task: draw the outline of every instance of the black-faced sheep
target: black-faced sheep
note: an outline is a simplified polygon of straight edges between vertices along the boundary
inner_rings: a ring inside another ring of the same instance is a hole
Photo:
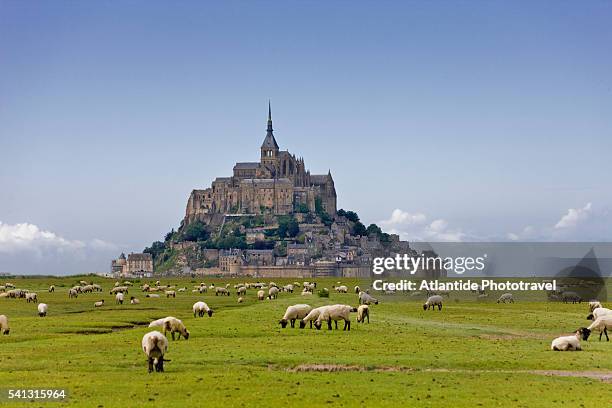
[[[595,320],[588,328],[583,328],[579,329],[582,335],[584,341],[587,341],[592,331],[595,330],[600,331],[599,340],[600,342],[603,334],[606,336],[606,341],[610,341],[607,332],[608,329],[612,330],[612,315],[603,315]]]
[[[30,293],[26,293],[26,296],[25,296],[27,303],[28,303],[32,302],[37,303],[38,299],[37,298],[37,293],[31,292]]]
[[[8,319],[6,315],[0,315],[0,332],[4,335],[8,335],[10,331],[10,328],[8,323]]]
[[[296,327],[295,326],[295,322],[297,319],[301,319],[305,318],[312,309],[311,305],[303,304],[298,304],[287,307],[286,311],[283,317],[279,322],[282,328],[285,328],[289,321],[292,328]]]
[[[275,286],[273,286],[269,288],[268,292],[268,296],[267,298],[271,300],[271,299],[275,299],[278,298],[279,289]]]
[[[215,295],[217,296],[222,295],[230,296],[230,293],[228,289],[223,287],[216,287],[215,290]]]
[[[130,299],[130,304],[134,305],[136,304],[140,304],[140,303],[139,299],[138,299],[133,296],[131,296]]]
[[[559,337],[554,339],[551,344],[551,350],[556,351],[577,351],[581,350],[580,340],[581,330],[578,330],[574,335],[566,336]]]
[[[340,320],[344,320],[345,324],[343,330],[347,330],[350,331],[350,312],[357,312],[357,308],[353,307],[349,305],[344,305],[339,304],[335,305],[332,305],[322,310],[322,311],[314,324],[317,330],[320,330],[323,321],[326,321],[328,324],[328,330],[332,330],[332,320],[336,322]],[[336,330],[337,328],[337,322],[336,324]]]
[[[378,300],[370,295],[366,292],[361,291],[360,293],[359,291],[359,304],[364,304],[369,305],[373,303],[374,304],[378,304]]]
[[[102,307],[104,304],[104,300],[99,300],[101,301],[98,301],[94,303],[94,307]]]
[[[38,306],[38,315],[41,317],[45,317],[47,314],[48,308],[47,304],[43,303],[40,303]]]
[[[142,344],[142,348],[148,359],[148,371],[149,373],[153,372],[153,368],[155,365],[155,372],[164,372],[163,364],[164,360],[164,356],[167,351],[169,342],[167,338],[161,333],[157,331],[153,331],[144,335],[141,344]]]
[[[210,317],[212,317],[213,313],[213,311],[206,303],[202,301],[197,301],[199,302],[194,303],[193,308],[194,317],[199,316],[199,317],[203,317],[205,313]]]
[[[424,310],[428,310],[432,307],[434,311],[435,310],[435,306],[438,306],[438,310],[442,310],[442,304],[443,300],[442,296],[438,295],[434,295],[429,297],[423,307]]]
[[[115,297],[117,305],[118,304],[123,304],[124,298],[124,296],[122,292],[118,292]]]
[[[166,317],[164,323],[164,336],[169,330],[171,333],[172,340],[175,340],[175,333],[178,333],[178,339],[180,339],[181,335],[187,340],[190,334],[181,320],[173,317]]]
[[[55,291],[55,286],[53,285],[51,285],[48,290],[49,293],[51,293]]]
[[[514,303],[513,293],[504,293],[498,298],[497,303]]]
[[[366,317],[369,324],[369,306],[367,305],[359,305],[357,309],[357,322],[360,323],[360,322],[364,324]]]

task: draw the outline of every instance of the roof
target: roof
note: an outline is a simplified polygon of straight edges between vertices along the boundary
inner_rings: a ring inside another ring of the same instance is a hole
[[[326,184],[328,180],[328,175],[311,175],[310,178],[311,182],[318,185],[321,184]]]
[[[256,169],[260,166],[259,162],[239,162],[235,164],[234,169]]]
[[[128,261],[151,261],[153,256],[149,253],[132,253],[128,255]]]
[[[268,131],[268,132],[260,148],[279,149],[279,147],[271,131]]]

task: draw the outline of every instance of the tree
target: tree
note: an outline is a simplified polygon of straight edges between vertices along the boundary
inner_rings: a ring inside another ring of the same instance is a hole
[[[155,261],[160,254],[161,254],[165,251],[166,247],[164,243],[159,241],[156,241],[152,243],[151,247],[148,247],[144,249],[143,253],[150,253]]]
[[[368,236],[372,235],[376,235],[380,237],[382,234],[383,233],[380,227],[379,227],[375,224],[370,224],[367,228],[367,234]]]
[[[165,237],[164,241],[166,242],[170,241],[173,237],[175,233],[175,231],[173,227],[172,230],[165,235]]]
[[[204,224],[198,221],[197,221],[188,225],[183,232],[182,236],[185,241],[204,241],[209,238],[209,234]]]
[[[346,211],[345,213],[345,217],[350,221],[355,223],[360,221],[359,217],[357,213],[352,211]]]
[[[296,221],[294,217],[279,217],[278,221],[279,225],[278,230],[278,234],[280,238],[291,237],[295,237],[299,232],[299,225],[297,221]]]
[[[352,235],[356,235],[363,236],[367,235],[367,230],[365,226],[359,221],[358,221],[354,223],[352,230]]]

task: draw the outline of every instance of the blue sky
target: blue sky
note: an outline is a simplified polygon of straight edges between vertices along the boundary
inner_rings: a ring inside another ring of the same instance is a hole
[[[179,224],[191,189],[208,187],[214,177],[229,175],[234,162],[256,160],[265,132],[268,99],[272,100],[275,135],[281,147],[304,157],[312,173],[333,172],[341,208],[355,209],[366,223],[376,222],[408,239],[447,240],[611,240],[612,65],[612,3],[608,2],[294,2],[28,2],[0,0],[0,271],[61,273],[108,270],[109,257],[123,251],[137,251]]]

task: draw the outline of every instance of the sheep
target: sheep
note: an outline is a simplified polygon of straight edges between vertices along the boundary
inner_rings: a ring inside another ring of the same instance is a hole
[[[347,293],[348,291],[348,290],[347,286],[343,285],[341,286],[333,286],[333,288],[337,291],[335,292],[342,293]]]
[[[10,328],[8,324],[8,317],[5,315],[0,315],[0,332],[4,335],[8,335],[10,331]]]
[[[15,285],[9,282],[6,282],[4,286],[7,288],[13,288],[14,290],[15,286]]]
[[[141,290],[144,292],[148,292],[151,288],[151,286],[150,285],[145,283],[141,286]]]
[[[131,296],[130,299],[130,304],[134,305],[136,304],[140,304],[140,303],[139,299],[138,299],[133,296]]]
[[[157,331],[153,331],[144,335],[141,342],[142,348],[148,359],[148,373],[154,372],[152,371],[155,364],[155,372],[164,372],[163,368],[164,356],[168,348],[168,339],[161,333]]]
[[[75,289],[71,288],[73,289],[70,289],[68,295],[69,293],[69,298],[76,298],[78,297],[78,293]]]
[[[355,286],[354,288],[354,292],[355,294],[359,294],[360,291],[361,293],[361,290],[359,286]]]
[[[327,321],[328,325],[328,330],[332,330],[332,320],[336,322],[340,320],[344,320],[345,324],[343,330],[347,330],[350,331],[350,312],[357,312],[357,308],[353,307],[349,305],[345,305],[337,304],[338,305],[333,305],[326,308],[320,313],[315,323],[314,324],[316,329],[319,331],[322,325],[322,321]],[[336,330],[337,328],[337,322],[336,324]]]
[[[513,294],[511,293],[504,293],[498,298],[497,303],[514,303]]]
[[[167,290],[166,289],[165,294],[167,298],[171,297],[175,298],[176,296],[176,291],[172,290]]]
[[[123,282],[123,285],[128,286],[133,286],[133,283],[129,281],[128,282],[127,280]]]
[[[103,299],[94,303],[94,307],[102,307],[104,305],[104,301]]]
[[[268,293],[268,299],[274,299],[278,298],[279,289],[275,286],[273,286],[269,288]]]
[[[369,306],[367,305],[360,305],[357,309],[357,322],[360,323],[365,323],[365,319],[367,318],[369,324]]]
[[[603,308],[603,305],[598,301],[592,301],[590,302],[589,303],[589,311],[592,312],[596,309],[599,308]]]
[[[28,303],[33,302],[37,303],[38,301],[37,297],[37,293],[31,292],[32,293],[27,293],[25,297],[27,302]]]
[[[101,292],[103,291],[102,287],[98,284],[92,284],[93,290],[97,292]]]
[[[438,295],[434,295],[429,297],[423,307],[424,310],[429,310],[431,307],[434,311],[435,310],[435,306],[438,306],[438,310],[442,310],[442,303],[443,299],[442,296]]]
[[[126,293],[127,295],[128,291],[128,287],[126,286],[117,286],[110,290],[110,293],[111,295],[119,292]]]
[[[268,286],[271,287],[276,287],[278,290],[278,285],[274,282],[270,282]]]
[[[78,282],[80,283],[79,284],[82,286],[88,285],[89,283],[83,280],[82,280]]]
[[[199,317],[203,317],[206,312],[210,318],[213,314],[213,310],[209,308],[209,307],[206,303],[202,301],[197,301],[199,302],[194,303],[193,308],[194,317],[196,317],[196,313]]]
[[[593,330],[598,330],[600,333],[599,337],[599,341],[601,341],[602,334],[605,334],[607,342],[609,339],[607,332],[608,329],[612,330],[612,315],[605,315],[598,318],[587,328],[581,328],[579,329],[582,335],[584,341],[587,341],[590,335]]]
[[[593,310],[593,312],[587,316],[587,320],[594,320],[604,315],[612,314],[612,310],[607,308],[600,307]]]
[[[259,290],[257,293],[258,300],[264,300],[265,294],[264,290]]]
[[[241,286],[236,290],[236,294],[239,296],[242,295],[246,295],[246,288],[245,286]]]
[[[577,330],[574,335],[566,336],[559,337],[554,339],[551,344],[551,350],[556,351],[580,351],[581,349],[580,341],[581,330]]]
[[[244,301],[243,297],[239,297],[237,300],[237,303],[243,303],[243,299]]]
[[[38,313],[39,317],[46,317],[48,309],[48,308],[47,304],[43,303],[40,303],[38,306]]]
[[[294,286],[292,284],[288,284],[284,286],[283,287],[282,289],[286,292],[294,293],[293,292],[294,290]]]
[[[166,318],[161,318],[151,322],[148,327],[150,328],[155,327],[163,327],[165,322]]]
[[[55,287],[56,286],[53,285],[49,286],[48,291],[50,293],[54,292],[55,291]]]
[[[563,302],[563,303],[567,303],[571,300],[572,304],[577,303],[581,303],[582,299],[580,295],[579,295],[575,292],[570,291],[566,291],[561,294],[561,298]]]
[[[306,291],[302,291],[301,294],[303,296],[312,296],[313,294],[312,292]]]
[[[83,286],[81,290],[82,290],[83,293],[89,293],[93,292],[93,285],[85,285],[87,286]]]
[[[116,303],[121,304],[123,304],[124,298],[124,296],[122,292],[120,292],[115,295]]]
[[[293,281],[293,286],[296,287],[301,287],[300,283],[296,281],[294,283]]]
[[[171,333],[172,340],[175,340],[175,333],[178,333],[178,338],[180,341],[181,335],[187,340],[190,334],[184,325],[182,321],[173,317],[167,317],[164,322],[164,334],[165,336],[167,331],[170,331]]]
[[[370,295],[366,292],[361,291],[360,293],[359,291],[359,304],[362,304],[369,305],[373,303],[378,305],[378,300]]]
[[[290,320],[291,328],[295,328],[295,319],[302,319],[308,315],[312,309],[311,305],[303,304],[298,304],[296,305],[288,306],[283,317],[279,322],[282,328],[286,327]]]
[[[226,288],[222,287],[217,287],[215,290],[215,294],[216,296],[223,295],[221,296],[225,295],[230,296],[230,293]]]
[[[329,307],[331,306],[320,306],[322,307],[315,308],[310,311],[300,322],[300,329],[303,329],[306,325],[306,323],[310,323],[310,327],[311,329],[313,325],[313,321],[316,321],[325,308]]]
[[[177,290],[179,292],[185,292],[187,288],[186,287],[182,287]]]
[[[147,294],[146,297],[151,298],[160,298],[160,295],[158,294]]]

